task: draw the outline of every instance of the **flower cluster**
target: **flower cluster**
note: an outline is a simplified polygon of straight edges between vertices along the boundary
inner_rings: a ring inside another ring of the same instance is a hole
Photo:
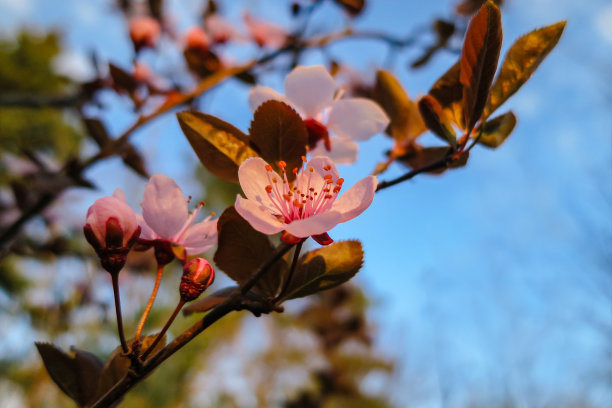
[[[165,265],[174,258],[172,245],[181,245],[188,255],[196,255],[204,252],[216,245],[217,239],[216,220],[211,220],[211,216],[200,222],[194,223],[203,203],[201,203],[189,214],[188,201],[175,181],[160,174],[152,176],[146,187],[142,203],[142,215],[136,214],[126,203],[124,193],[118,188],[113,196],[99,199],[89,208],[84,231],[88,241],[100,256],[103,267],[110,272],[117,272],[124,266],[127,253],[137,240],[141,247],[154,247],[158,264]]]

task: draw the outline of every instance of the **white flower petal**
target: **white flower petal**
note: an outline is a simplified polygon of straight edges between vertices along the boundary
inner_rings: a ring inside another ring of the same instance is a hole
[[[272,184],[268,178],[272,179],[277,178],[279,185],[279,189],[282,183],[282,179],[274,170],[270,171],[266,170],[267,163],[262,159],[258,157],[253,157],[245,160],[240,166],[238,172],[239,183],[247,199],[260,204],[268,208],[272,211],[276,212],[278,211],[265,190],[266,186]]]
[[[331,151],[327,151],[323,141],[319,141],[315,147],[308,152],[313,155],[326,155],[336,164],[353,164],[357,159],[359,147],[355,142],[350,139],[342,137],[331,137],[330,139]]]
[[[249,104],[251,111],[255,112],[258,107],[266,101],[271,100],[275,100],[283,102],[291,106],[292,104],[285,96],[279,93],[273,89],[269,87],[263,86],[255,86],[250,90],[249,95]]]
[[[342,214],[342,218],[340,222],[345,222],[359,215],[372,203],[378,182],[375,176],[368,176],[358,182],[338,198],[335,201],[332,205],[330,211],[336,211]]]
[[[124,202],[127,202],[126,196],[122,189],[118,188],[117,187],[114,191],[112,196]]]
[[[270,213],[270,210],[259,204],[251,200],[245,199],[238,195],[235,204],[235,208],[240,215],[256,230],[265,234],[274,234],[283,230],[285,225]]]
[[[187,201],[181,190],[175,181],[160,174],[155,174],[146,185],[142,205],[142,213],[144,220],[153,231],[163,239],[171,239],[175,234],[179,232],[187,220],[188,216],[188,206]]]
[[[141,214],[136,214],[137,220],[139,225],[141,229],[140,239],[147,240],[154,240],[159,238],[159,237],[148,225],[144,220],[144,219]]]
[[[292,70],[285,79],[285,95],[301,112],[305,118],[312,118],[317,119],[322,110],[328,107],[332,104],[335,90],[335,82],[325,67],[319,65],[310,67],[300,66]]]
[[[351,138],[358,141],[365,140],[378,133],[382,132],[389,125],[389,118],[379,105],[369,99],[361,98],[349,98],[335,101],[330,111],[328,120],[326,124],[330,131],[341,137]]]
[[[336,211],[330,210],[301,220],[293,221],[285,227],[286,231],[295,236],[301,238],[305,238],[314,235],[321,234],[330,230],[336,226],[342,219],[342,214]]]
[[[216,245],[217,241],[217,220],[210,220],[208,219],[191,226],[182,242],[182,244],[189,255],[195,255],[206,251]]]
[[[339,178],[339,174],[333,162],[327,156],[317,156],[312,159],[306,164],[305,169],[298,174],[298,184],[301,188],[306,189],[306,186],[313,188],[315,192],[320,193],[321,190],[326,182],[324,178],[326,174],[331,174],[333,180],[337,180]],[[327,166],[330,170],[324,170]],[[313,168],[312,172],[308,169]]]

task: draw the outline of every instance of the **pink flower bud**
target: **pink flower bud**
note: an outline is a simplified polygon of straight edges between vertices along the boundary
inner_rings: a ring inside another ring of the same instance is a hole
[[[114,196],[99,198],[88,210],[84,232],[86,238],[101,259],[102,266],[110,273],[118,273],[125,264],[127,254],[140,235],[140,229],[136,215],[130,207],[122,200]]]
[[[209,37],[200,26],[194,26],[188,30],[185,36],[185,47],[188,49],[197,49],[206,52],[209,50],[210,45],[210,41]]]
[[[179,290],[181,298],[184,302],[187,302],[195,299],[214,282],[214,270],[208,261],[203,258],[193,258],[185,264]]]
[[[144,47],[154,47],[160,35],[160,25],[156,19],[149,17],[136,17],[130,20],[129,34],[135,49],[137,52]]]

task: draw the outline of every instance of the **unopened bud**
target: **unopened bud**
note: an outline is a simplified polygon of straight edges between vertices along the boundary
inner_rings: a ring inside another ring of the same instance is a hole
[[[135,17],[130,22],[129,33],[135,49],[137,53],[142,47],[154,47],[160,35],[160,26],[158,21],[150,17]]]
[[[141,230],[138,224],[135,214],[127,204],[119,198],[112,196],[98,199],[88,210],[84,233],[87,240],[97,253],[104,269],[111,273],[118,273],[123,267],[126,261],[127,254],[140,235]]]
[[[181,298],[185,303],[193,300],[200,296],[214,281],[214,270],[208,261],[203,258],[194,258],[187,262],[184,267],[179,290]]]

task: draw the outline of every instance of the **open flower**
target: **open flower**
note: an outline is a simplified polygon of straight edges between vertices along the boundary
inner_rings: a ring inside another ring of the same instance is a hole
[[[159,174],[152,176],[146,187],[142,203],[142,215],[140,222],[142,230],[141,241],[154,245],[157,250],[166,248],[170,245],[174,244],[183,246],[188,255],[193,255],[202,253],[214,246],[217,242],[217,220],[211,220],[210,216],[203,221],[194,224],[195,219],[201,208],[202,202],[190,215],[188,209],[188,200],[174,180]]]
[[[333,242],[326,233],[338,224],[352,219],[360,214],[371,204],[377,185],[377,177],[369,176],[361,180],[338,198],[344,180],[340,178],[334,163],[327,157],[315,157],[303,166],[301,170],[292,170],[297,174],[294,182],[289,184],[285,171],[285,163],[280,161],[279,166],[282,170],[282,177],[277,173],[263,159],[256,157],[245,160],[239,168],[238,177],[246,199],[238,194],[235,204],[236,211],[255,229],[265,234],[272,234],[284,231],[283,240],[292,243],[311,236],[319,243],[325,245]]]
[[[254,111],[265,101],[272,99],[281,101],[293,106],[300,114],[304,120],[309,133],[310,154],[314,156],[319,155],[326,155],[339,164],[351,164],[357,159],[358,146],[354,141],[363,141],[384,130],[389,123],[389,119],[383,110],[374,102],[365,98],[350,98],[340,99],[336,92],[336,85],[334,80],[322,65],[308,67],[300,66],[291,71],[285,81],[285,96],[268,87],[256,86],[251,90],[249,97],[250,108]],[[330,137],[330,133],[334,133],[335,137]]]
[[[84,231],[85,237],[101,259],[102,266],[109,272],[116,273],[122,269],[125,263],[127,254],[140,235],[141,230],[138,224],[137,216],[125,201],[125,194],[118,188],[112,196],[100,198],[88,209]]]

